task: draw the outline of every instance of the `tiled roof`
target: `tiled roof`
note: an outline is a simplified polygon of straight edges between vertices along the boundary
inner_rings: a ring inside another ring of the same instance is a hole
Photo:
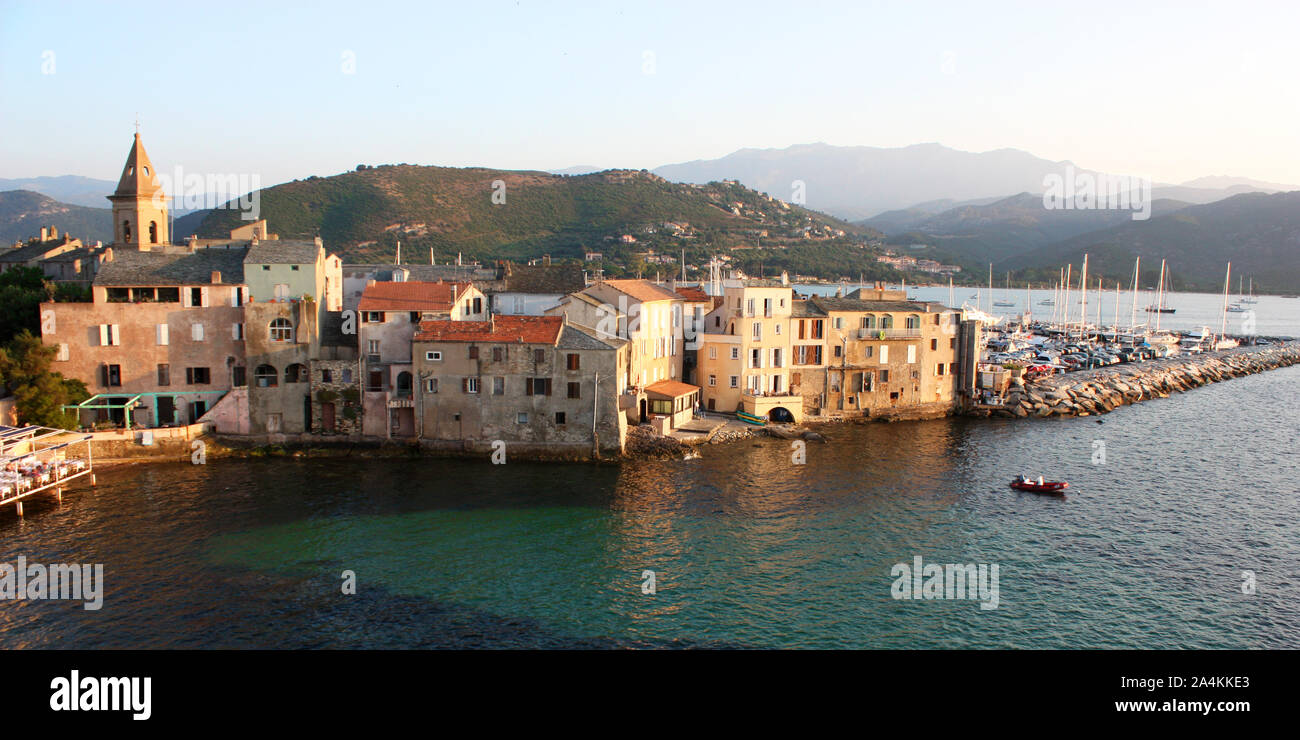
[[[497,273],[495,269],[478,265],[468,265],[464,266],[450,265],[404,264],[400,265],[386,264],[344,264],[341,269],[345,277],[350,278],[367,277],[382,282],[392,281],[393,272],[399,268],[406,271],[408,281],[434,282],[439,281],[458,282],[473,281],[484,291],[485,285],[497,283]]]
[[[675,292],[684,299],[693,302],[709,302],[713,298],[703,291],[700,287],[692,286],[680,286],[675,289]]]
[[[824,311],[867,311],[902,312],[908,311],[922,313],[950,310],[941,304],[933,302],[887,301],[862,300],[853,298],[841,298],[817,296],[808,301],[814,303]]]
[[[93,283],[99,286],[155,286],[210,285],[212,272],[220,272],[222,284],[244,285],[243,267],[244,249],[198,249],[191,253],[145,252],[124,248],[113,250],[113,259],[101,264]]]
[[[313,241],[291,240],[262,240],[249,248],[245,261],[246,264],[316,264],[321,247]]]
[[[667,300],[682,300],[681,296],[674,292],[647,280],[641,279],[615,279],[602,281],[597,284],[606,285],[635,299],[643,302]]]
[[[671,399],[681,397],[700,390],[699,387],[678,381],[672,380],[661,380],[645,387],[647,394]]]
[[[504,315],[495,317],[492,321],[465,321],[435,320],[423,321],[413,340],[419,342],[485,342],[543,344],[556,345],[564,325],[563,316],[512,316]]]
[[[581,265],[573,264],[539,265],[516,265],[507,263],[504,268],[504,284],[503,292],[510,292],[540,294],[565,294],[580,291],[586,286]]]
[[[589,350],[614,349],[628,341],[615,337],[602,335],[596,330],[570,323],[565,325],[557,346],[561,349]]]
[[[793,300],[791,306],[791,317],[796,318],[821,317],[826,317],[827,313],[810,300]]]
[[[362,311],[429,311],[450,310],[454,302],[452,292],[454,286],[458,298],[470,287],[470,283],[450,282],[377,282],[364,289],[358,308]]]
[[[68,242],[61,238],[57,240],[52,240],[30,244],[26,244],[17,248],[10,247],[6,248],[0,248],[0,262],[10,263],[27,262],[38,259],[46,258],[46,254],[66,247]]]

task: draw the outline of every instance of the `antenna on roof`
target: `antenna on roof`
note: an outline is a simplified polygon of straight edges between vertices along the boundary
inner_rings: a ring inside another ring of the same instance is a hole
[[[395,263],[393,264],[401,264],[400,255],[400,240],[397,240],[396,254]]]

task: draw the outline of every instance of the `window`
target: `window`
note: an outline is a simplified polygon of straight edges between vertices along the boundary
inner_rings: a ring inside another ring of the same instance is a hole
[[[920,329],[920,317],[916,315],[909,315],[906,319],[906,323],[905,325],[907,329]]]
[[[266,364],[257,366],[254,373],[255,383],[256,387],[276,387],[278,384],[278,372],[273,366]]]
[[[566,425],[566,412],[555,412],[555,425]]]
[[[811,321],[811,339],[819,339],[823,338],[823,320],[818,319]]]
[[[762,350],[759,348],[752,348],[751,353],[749,367],[752,368],[762,368]]]
[[[352,370],[349,368],[344,368],[342,372],[341,382],[345,384],[351,384],[353,381]]]
[[[843,322],[843,317],[835,317],[833,321],[833,325],[836,330],[842,330],[844,325]]]
[[[892,315],[885,314],[881,316],[879,325],[881,329],[893,329],[893,319]]]
[[[773,301],[769,297],[768,299],[764,299],[764,313],[765,317],[772,317]]]
[[[733,375],[729,377],[729,388],[738,388],[739,382],[738,376]]]
[[[917,345],[908,345],[907,350],[907,361],[909,364],[913,364],[916,362],[917,352]]]
[[[739,347],[732,346],[730,354],[730,359],[735,360],[739,360]]]
[[[473,305],[472,313],[478,314],[482,312],[482,298],[474,297],[472,307]]]
[[[202,288],[194,287],[190,289],[190,307],[201,307],[204,305]]]
[[[426,361],[437,362],[442,360],[442,353],[439,351],[425,351],[425,357]]]
[[[493,377],[493,395],[504,395],[505,391],[505,377]]]
[[[106,387],[116,387],[121,386],[121,370],[120,365],[114,364],[102,366],[101,379],[101,384]]]
[[[270,322],[269,331],[270,341],[275,342],[293,342],[293,328],[291,322],[285,318],[276,318]]]
[[[945,367],[943,363],[938,363],[936,367],[936,376],[943,376],[945,373]]]
[[[270,265],[263,265],[261,266],[263,271],[267,271],[271,270]]]
[[[505,359],[505,348],[501,347],[493,347],[492,352],[492,358],[493,362],[503,362]]]
[[[843,348],[840,344],[833,347],[833,356],[836,358],[841,358],[843,354]]]
[[[881,365],[888,364],[889,346],[887,345],[881,345],[879,355],[879,361]]]
[[[527,424],[529,420],[529,415],[525,412],[519,412],[517,415],[517,424]]]
[[[762,336],[762,326],[761,322],[752,322],[752,338],[755,340],[761,340]]]
[[[571,399],[577,399],[581,397],[580,392],[581,384],[578,382],[569,382],[567,385],[567,397]]]
[[[113,324],[104,324],[99,326],[100,346],[120,346],[121,342],[120,331],[119,325]]]
[[[332,369],[322,369],[321,374],[323,383],[332,383]]]
[[[746,306],[746,315],[751,317],[755,315],[755,299],[747,299]]]
[[[384,312],[375,312],[371,311],[369,312],[363,312],[363,323],[384,323]]]
[[[717,355],[716,350],[716,346],[708,346],[708,355],[709,359],[716,359]]]
[[[716,379],[717,381],[716,375],[712,374],[708,376],[708,385],[712,387],[716,386]]]
[[[778,368],[783,367],[783,356],[781,348],[774,348],[772,351],[772,367]]]
[[[209,368],[205,367],[191,367],[186,369],[186,383],[192,385],[205,385],[210,383],[210,375]]]
[[[414,324],[418,324],[421,318],[421,313],[417,311],[410,311],[409,314],[409,321]]]
[[[861,318],[860,323],[860,329],[875,329],[876,319],[874,315],[866,315]]]
[[[160,386],[166,386],[170,385],[170,377],[169,364],[157,364],[157,384]]]
[[[569,353],[567,356],[567,370],[572,371],[580,370],[580,355],[573,353]]]
[[[286,301],[289,297],[289,285],[284,283],[280,283],[274,285],[274,298],[279,301]]]
[[[469,346],[468,349],[468,359],[478,359],[479,355],[479,348],[476,346]]]
[[[530,396],[551,396],[551,378],[527,378],[525,386],[525,395]]]
[[[285,383],[300,383],[308,381],[308,371],[306,366],[298,363],[294,363],[287,366],[285,370]]]
[[[123,229],[124,241],[131,241],[131,226],[129,220],[123,220]]]
[[[56,361],[67,362],[70,358],[70,351],[69,344],[65,343],[59,343],[57,350]]]
[[[371,361],[378,361],[380,356],[380,341],[372,339],[367,341],[367,354],[371,357]]]
[[[774,325],[774,334],[779,336],[780,334],[781,336],[781,323],[780,325],[779,323]]]
[[[205,333],[204,324],[195,322],[191,327],[192,340],[196,342],[202,342],[205,338]]]
[[[889,382],[889,369],[881,369],[879,375],[881,383],[885,383]]]
[[[541,364],[545,362],[545,351],[541,349],[535,349],[534,352],[534,364]]]
[[[936,351],[937,349],[937,339],[933,338],[931,340],[931,347],[930,347],[932,351]]]
[[[153,244],[158,244],[158,227],[156,221],[150,221],[149,228],[149,242]],[[147,167],[146,170],[146,175],[147,174]]]
[[[954,338],[950,338],[950,349],[955,349],[956,347],[956,339]]]
[[[232,368],[232,385],[235,387],[244,387],[246,384],[246,368],[243,366],[236,366]]]
[[[300,268],[299,265],[292,265],[291,267],[291,271],[299,271]]]
[[[425,392],[430,393],[438,393],[438,378],[430,378],[425,380]]]
[[[169,325],[164,323],[156,325],[156,341],[157,345],[164,346],[169,344]]]
[[[241,341],[245,339],[244,332],[244,325],[241,323],[236,323],[232,325],[232,338],[236,341]]]
[[[463,378],[462,385],[462,389],[464,393],[473,394],[477,394],[479,391],[479,379],[475,377]]]

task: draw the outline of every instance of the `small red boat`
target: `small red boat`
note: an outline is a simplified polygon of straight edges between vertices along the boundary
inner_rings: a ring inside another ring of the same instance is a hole
[[[1041,484],[1036,481],[1018,477],[1009,484],[1014,489],[1039,493],[1062,493],[1069,486],[1068,482],[1060,481],[1045,481]]]

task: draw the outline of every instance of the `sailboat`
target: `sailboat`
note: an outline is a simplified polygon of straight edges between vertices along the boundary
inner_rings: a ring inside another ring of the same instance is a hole
[[[1054,297],[1049,297],[1039,301],[1038,305],[1051,306],[1055,306],[1055,301]],[[1058,286],[1053,287],[1054,293],[1057,287]]]
[[[1003,299],[994,301],[992,305],[999,307],[1013,307],[1017,305],[1014,300],[1010,300],[1008,295],[1004,294]],[[1007,275],[1006,293],[1009,293],[1009,271]]]
[[[1253,276],[1249,282],[1249,293],[1247,296],[1240,298],[1239,303],[1246,304],[1254,304],[1258,302],[1253,293]]]
[[[1249,310],[1242,305],[1245,300],[1245,294],[1241,291],[1243,280],[1239,275],[1239,283],[1238,300],[1229,304],[1226,303],[1226,289],[1225,292],[1225,304],[1224,311],[1232,313],[1241,313]]]
[[[1161,271],[1159,282],[1157,303],[1153,305],[1149,305],[1145,310],[1149,313],[1171,314],[1175,313],[1175,309],[1164,306],[1165,284],[1165,280],[1167,272],[1166,264],[1165,260],[1162,260]]]

